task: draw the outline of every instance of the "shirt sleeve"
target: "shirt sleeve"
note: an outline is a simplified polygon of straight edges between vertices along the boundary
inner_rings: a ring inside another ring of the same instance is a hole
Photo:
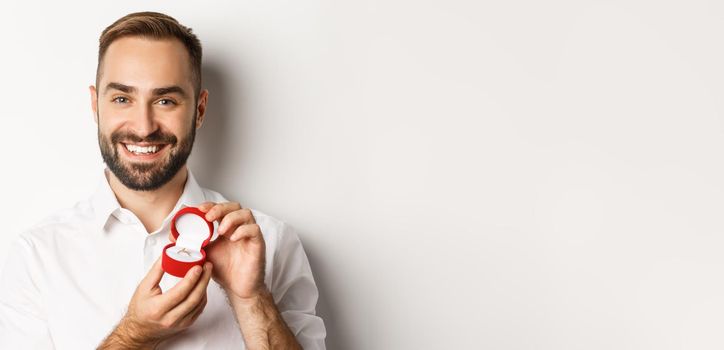
[[[322,318],[316,315],[316,305],[318,298],[318,292],[307,257],[298,236],[293,228],[284,222],[281,227],[279,241],[274,260],[272,286],[272,293],[276,304],[283,318],[301,346],[307,350],[322,350],[326,349],[325,343],[326,331]]]
[[[14,240],[10,247],[0,278],[0,331],[0,349],[54,349],[42,303],[38,279],[40,275],[36,251],[31,243],[21,235]]]

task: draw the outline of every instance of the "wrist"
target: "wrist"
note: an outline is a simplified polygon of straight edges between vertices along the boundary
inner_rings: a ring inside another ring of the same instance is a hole
[[[272,297],[270,292],[263,283],[262,286],[258,288],[254,291],[243,296],[226,289],[226,293],[230,303],[234,306],[245,308],[249,308],[257,306],[264,300]]]
[[[114,331],[114,334],[118,340],[120,342],[124,345],[128,346],[129,349],[155,349],[163,339],[159,337],[154,337],[147,333],[147,329],[138,323],[128,317],[124,317]]]
[[[286,324],[275,304],[272,293],[265,287],[254,293],[250,293],[248,297],[242,298],[235,294],[231,293],[226,293],[231,305],[234,310],[237,321],[239,324],[245,342],[249,349],[302,349],[291,331]]]

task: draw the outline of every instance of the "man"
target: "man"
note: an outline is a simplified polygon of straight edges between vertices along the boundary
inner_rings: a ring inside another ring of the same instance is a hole
[[[192,31],[165,14],[150,12],[128,14],[105,29],[101,35],[96,85],[89,88],[101,153],[106,165],[97,191],[89,199],[51,217],[19,236],[12,244],[0,284],[0,349],[54,348],[59,349],[147,349],[158,348],[191,349],[323,349],[326,332],[322,319],[315,315],[317,289],[303,248],[293,229],[277,219],[225,199],[220,194],[200,187],[186,166],[196,132],[204,120],[209,91],[201,88],[201,44]],[[214,241],[206,247],[207,262],[190,270],[175,286],[163,292],[158,284],[162,280],[161,251],[170,239],[169,222],[174,213],[185,206],[198,206],[218,226]]]

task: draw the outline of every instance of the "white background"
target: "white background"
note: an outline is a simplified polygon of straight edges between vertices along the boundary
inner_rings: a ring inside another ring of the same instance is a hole
[[[326,320],[329,349],[720,349],[724,347],[723,210],[724,3],[717,1],[337,1],[263,0],[220,3],[148,1],[70,3],[26,1],[2,5],[0,12],[0,165],[0,259],[11,239],[42,218],[91,194],[101,165],[87,87],[94,82],[98,38],[102,29],[130,11],[147,10],[166,12],[193,29],[204,43],[204,86],[210,89],[209,113],[192,156],[191,167],[203,185],[285,221],[297,228],[310,258],[321,295],[318,310]]]

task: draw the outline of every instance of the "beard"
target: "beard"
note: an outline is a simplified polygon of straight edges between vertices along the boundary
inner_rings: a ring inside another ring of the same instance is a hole
[[[98,137],[101,154],[104,161],[108,167],[119,180],[123,184],[128,188],[137,191],[149,191],[157,189],[170,181],[186,163],[191,153],[196,131],[196,112],[194,114],[191,132],[179,141],[175,135],[163,132],[159,129],[144,138],[126,131],[117,131],[110,134],[110,139],[100,132],[100,125],[98,131]],[[126,147],[120,142],[131,143],[138,143],[143,142],[167,144],[168,150],[167,156],[153,162],[129,162],[122,159],[119,154],[119,147]]]

